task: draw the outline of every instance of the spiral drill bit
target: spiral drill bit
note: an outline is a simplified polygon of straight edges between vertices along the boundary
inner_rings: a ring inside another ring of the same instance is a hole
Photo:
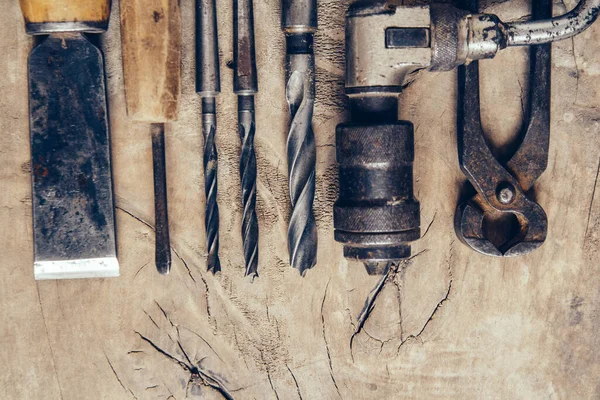
[[[234,38],[233,42],[234,56],[234,93],[238,95],[238,119],[239,133],[242,144],[239,167],[240,171],[243,207],[242,230],[242,235],[246,268],[245,275],[253,277],[257,276],[258,260],[258,222],[255,209],[256,203],[256,156],[254,147],[255,125],[254,96],[257,91],[257,77],[255,55],[253,16],[253,0],[234,0]]]
[[[218,253],[219,243],[219,213],[217,201],[217,172],[218,156],[215,142],[216,126],[216,97],[220,91],[220,81],[216,13],[216,0],[197,0],[196,5],[196,91],[202,98],[202,119],[204,142],[204,153],[203,157],[204,169],[206,203],[205,222],[208,258],[207,263],[207,269],[215,273],[221,270]]]
[[[313,211],[315,184],[316,149],[312,121],[315,92],[315,74],[313,44],[313,39],[317,26],[317,7],[316,0],[282,0],[282,28],[286,36],[286,97],[289,104],[291,120],[287,144],[289,187],[292,210],[288,231],[288,247],[291,265],[303,275],[316,264],[317,242],[317,233]]]

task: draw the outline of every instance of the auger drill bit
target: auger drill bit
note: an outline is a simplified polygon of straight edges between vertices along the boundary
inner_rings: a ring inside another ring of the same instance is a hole
[[[255,209],[256,203],[256,157],[254,145],[255,127],[254,94],[258,92],[256,68],[252,0],[234,0],[234,38],[233,42],[234,54],[234,93],[238,95],[238,121],[239,133],[242,144],[239,167],[240,172],[243,208],[242,227],[242,235],[246,268],[245,275],[253,277],[257,276],[258,260],[258,222]]]
[[[221,270],[220,262],[218,254],[219,242],[219,213],[217,201],[217,170],[218,156],[215,142],[216,126],[216,97],[220,91],[220,80],[218,46],[216,18],[216,0],[197,0],[196,5],[196,88],[198,93],[202,98],[202,119],[204,142],[204,153],[203,157],[205,185],[206,205],[205,219],[207,250],[208,255],[207,264],[207,269],[215,273]]]
[[[315,177],[316,149],[312,121],[315,92],[315,74],[313,44],[313,39],[317,26],[317,7],[316,0],[282,0],[282,28],[286,36],[286,96],[289,106],[291,118],[287,144],[289,187],[292,210],[288,231],[288,247],[291,265],[303,275],[316,264],[317,242],[317,233],[313,211],[313,206],[315,191]]]

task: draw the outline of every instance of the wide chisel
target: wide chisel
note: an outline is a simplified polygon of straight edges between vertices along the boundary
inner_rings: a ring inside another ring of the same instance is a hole
[[[116,250],[109,136],[103,59],[100,50],[89,41],[84,33],[101,33],[107,30],[111,0],[19,0],[29,35],[41,35],[29,57],[29,97],[30,119],[34,258],[34,279],[53,279],[107,277],[119,275]]]
[[[180,92],[181,36],[181,14],[178,0],[120,0],[123,61],[126,99],[128,115],[134,120],[151,123],[154,181],[156,248],[155,258],[157,270],[163,274],[168,274],[171,266],[170,239],[169,234],[167,204],[167,190],[164,131],[166,122],[176,119]]]

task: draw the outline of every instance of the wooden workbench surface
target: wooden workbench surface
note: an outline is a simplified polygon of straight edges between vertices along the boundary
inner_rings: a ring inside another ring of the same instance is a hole
[[[351,341],[362,306],[379,278],[367,275],[363,267],[343,260],[341,246],[333,241],[332,206],[337,194],[334,138],[335,126],[346,118],[343,90],[343,22],[347,1],[319,0],[320,28],[316,40],[318,90],[314,128],[318,148],[316,211],[319,233],[319,263],[303,279],[288,264],[285,238],[289,213],[285,148],[287,108],[284,93],[284,48],[279,26],[279,0],[255,0],[259,92],[257,98],[258,209],[260,228],[260,276],[253,283],[243,277],[236,101],[232,91],[231,9],[229,0],[218,1],[223,93],[218,97],[222,274],[214,276],[206,272],[200,105],[194,82],[194,6],[192,1],[181,1],[183,17],[183,74],[179,121],[168,124],[166,141],[170,221],[174,263],[170,277],[159,276],[154,267],[153,194],[150,133],[147,124],[131,122],[126,115],[121,62],[118,1],[113,2],[111,26],[100,42],[106,57],[121,278],[34,282],[33,271],[26,62],[33,41],[25,35],[19,2],[3,1],[0,6],[0,199],[0,366],[0,399],[148,399],[221,398],[225,390],[235,399],[560,398],[592,399],[600,397],[600,252],[600,195],[597,187],[600,151],[600,23],[576,38],[553,45],[552,128],[548,169],[535,186],[537,199],[549,215],[548,241],[535,253],[515,259],[493,259],[475,254],[457,240],[453,231],[454,211],[465,179],[459,170],[456,152],[456,73],[424,73],[401,95],[400,117],[413,121],[416,131],[415,191],[421,203],[423,238],[413,246],[414,257],[388,278],[362,331]],[[513,48],[482,64],[483,120],[493,142],[502,145],[518,134],[527,87],[527,51]],[[517,0],[493,3],[488,10],[510,21],[528,13]],[[555,15],[573,7],[574,1],[555,5]]]

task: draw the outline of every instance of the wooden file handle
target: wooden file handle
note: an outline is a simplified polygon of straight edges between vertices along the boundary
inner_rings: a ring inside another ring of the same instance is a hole
[[[20,0],[21,9],[24,16],[28,33],[33,34],[39,33],[39,34],[68,31],[102,32],[107,28],[110,11],[111,0]]]
[[[120,0],[123,63],[126,100],[128,115],[135,120],[159,123],[176,119],[180,89],[181,39],[181,14],[178,0]]]

